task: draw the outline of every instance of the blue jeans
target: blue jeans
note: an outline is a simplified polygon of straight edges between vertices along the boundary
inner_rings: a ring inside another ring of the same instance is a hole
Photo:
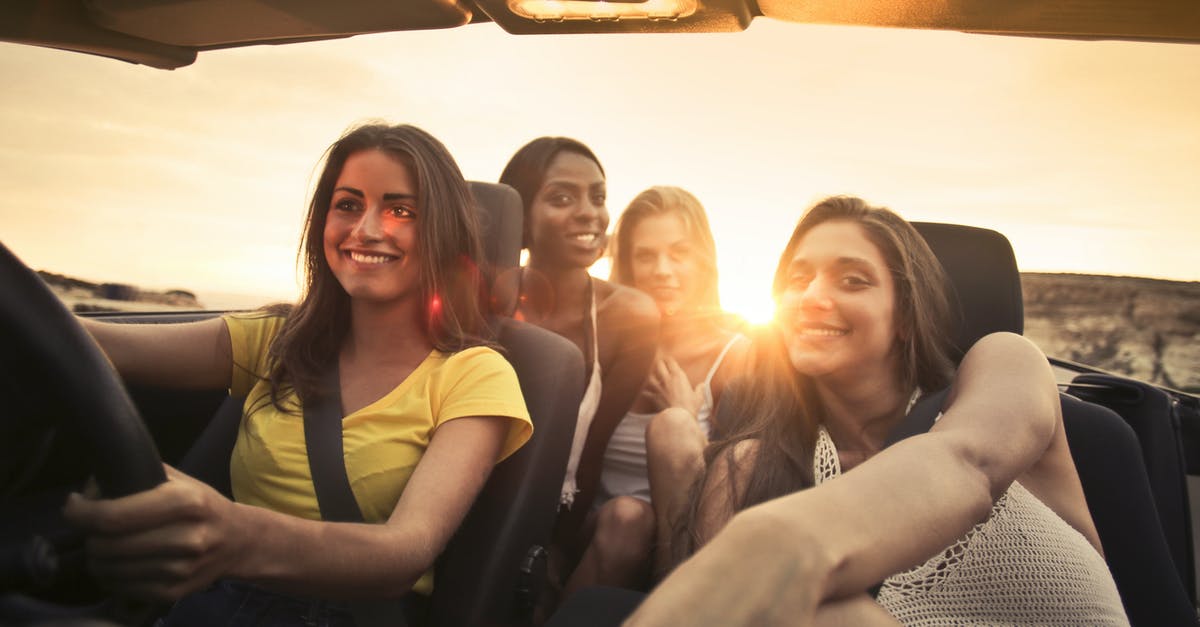
[[[346,603],[272,592],[244,582],[220,580],[207,589],[185,597],[174,605],[168,615],[158,622],[157,627],[211,627],[221,625],[233,627],[355,627],[355,621]]]

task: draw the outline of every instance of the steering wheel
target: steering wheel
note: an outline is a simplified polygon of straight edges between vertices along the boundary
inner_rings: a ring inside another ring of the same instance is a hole
[[[0,591],[6,602],[34,602],[32,596],[51,599],[56,603],[80,603],[79,588],[83,580],[82,537],[65,526],[59,513],[66,491],[79,489],[88,476],[93,477],[102,497],[112,498],[147,490],[166,480],[161,460],[153,440],[112,365],[82,326],[33,271],[0,243]]]

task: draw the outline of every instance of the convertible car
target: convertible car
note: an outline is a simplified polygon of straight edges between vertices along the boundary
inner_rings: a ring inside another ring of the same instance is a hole
[[[492,21],[510,35],[556,35],[739,32],[756,20],[954,31],[994,36],[1200,44],[1200,4],[1194,0],[961,0],[352,0],[336,3],[306,0],[12,0],[0,4],[0,41],[60,49],[181,72],[208,51],[241,46],[303,42],[381,32],[453,29]],[[81,538],[60,520],[62,496],[93,478],[103,495],[126,495],[163,482],[162,460],[228,491],[229,419],[226,391],[127,387],[47,285],[12,252],[0,245],[0,505],[0,624],[149,624],[162,609],[113,599],[84,571]],[[1067,432],[1093,517],[1130,620],[1135,625],[1197,624],[1193,501],[1200,476],[1200,396],[1050,356],[1059,379]],[[545,576],[546,551],[583,381],[583,361],[573,345],[541,329],[510,320],[495,321],[536,423],[535,439],[497,469],[439,563],[430,624],[528,626]],[[950,272],[961,323],[955,332],[960,351],[989,331],[1024,331],[1021,277],[1010,241],[997,230],[923,221],[918,227]],[[521,200],[506,186],[475,181],[472,185],[486,224],[487,254],[499,270],[520,263]],[[86,313],[117,322],[168,323],[212,318],[221,311]]]

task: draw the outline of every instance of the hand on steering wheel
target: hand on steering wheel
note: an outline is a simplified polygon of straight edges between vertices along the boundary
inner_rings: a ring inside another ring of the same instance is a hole
[[[161,460],[151,437],[116,373],[97,345],[37,275],[0,244],[0,347],[0,373],[9,396],[0,408],[0,551],[0,579],[5,590],[78,603],[79,573],[69,573],[80,535],[67,533],[59,512],[63,492],[78,488],[90,473],[105,497],[119,497],[149,489],[166,480]],[[35,567],[29,568],[29,556],[36,557]]]
[[[243,542],[252,535],[237,528],[236,505],[209,486],[165,464],[168,480],[150,490],[117,499],[89,499],[75,492],[70,495],[64,508],[64,514],[68,522],[88,533],[87,548],[89,570],[115,592],[135,598],[173,601],[208,586],[218,577],[226,573],[244,551]]]

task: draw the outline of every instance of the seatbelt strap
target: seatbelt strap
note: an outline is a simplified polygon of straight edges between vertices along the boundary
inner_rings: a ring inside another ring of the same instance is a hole
[[[346,471],[343,443],[342,420],[343,416],[341,404],[339,370],[335,362],[323,376],[322,381],[325,394],[313,403],[304,403],[304,429],[307,454],[314,488],[323,520],[333,522],[364,522],[364,518],[351,489]]]
[[[339,372],[336,360],[322,377],[324,395],[314,403],[304,403],[304,433],[311,475],[322,519],[331,522],[366,522],[352,491],[346,472],[342,425],[343,414],[341,405]],[[409,624],[404,615],[404,604],[411,602],[406,600],[358,601],[348,603],[357,627],[405,627]]]
[[[894,427],[885,442],[885,448],[909,437],[927,432],[931,429],[941,411],[945,398],[949,391],[949,386],[935,392],[926,394],[919,398],[902,420]]]

